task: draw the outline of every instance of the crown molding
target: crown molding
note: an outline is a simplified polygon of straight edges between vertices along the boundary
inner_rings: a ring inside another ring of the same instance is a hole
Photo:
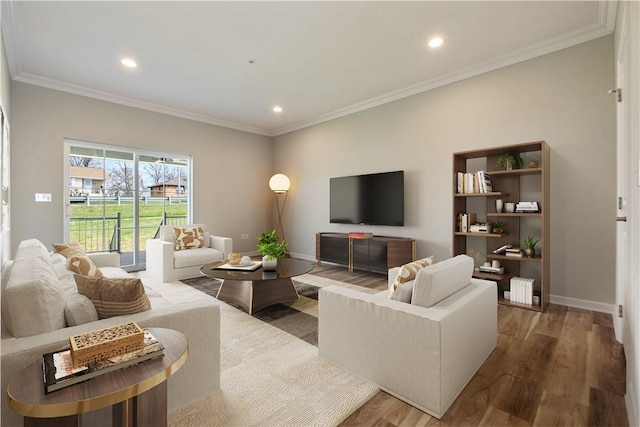
[[[205,123],[241,131],[268,136],[272,136],[266,130],[233,122],[223,120],[191,112],[162,105],[139,100],[94,89],[40,76],[27,73],[21,73],[13,77],[13,81],[24,83],[55,90],[122,105],[172,116]]]
[[[505,55],[432,79],[395,91],[307,120],[274,130],[271,136],[275,137],[369,109],[434,89],[472,77],[522,62],[611,34],[615,25],[616,2],[613,6],[609,6],[607,1],[603,1],[601,5],[599,22],[590,26],[546,41],[509,54]],[[603,23],[609,23],[613,19],[612,27]]]
[[[18,44],[18,37],[15,28],[14,21],[13,2],[7,1],[2,1],[0,5],[0,16],[1,28],[7,59],[9,73],[12,78],[21,72],[22,62],[17,48]]]

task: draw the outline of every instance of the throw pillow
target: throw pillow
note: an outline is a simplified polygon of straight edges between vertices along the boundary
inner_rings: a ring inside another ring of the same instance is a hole
[[[55,253],[59,253],[67,258],[76,255],[85,255],[85,252],[82,246],[79,242],[72,242],[68,243],[51,244]]]
[[[204,247],[204,233],[202,227],[174,227],[174,231],[176,238],[176,245],[175,250],[181,250],[192,249]]]
[[[99,320],[98,314],[94,305],[89,298],[81,294],[77,293],[72,296],[67,298],[65,310],[65,318],[67,326],[76,326]]]
[[[401,266],[388,294],[388,299],[395,299],[395,294],[400,284],[410,281],[415,279],[417,272],[421,269],[429,265],[432,265],[434,260],[434,256],[414,261],[405,265]]]
[[[140,279],[136,278],[116,278],[112,279],[104,278],[100,278],[78,275],[74,276],[79,293],[89,298],[94,305],[100,319],[122,315],[127,315],[146,311],[151,308],[150,302]]]
[[[72,271],[73,273],[78,274],[84,276],[92,276],[100,278],[103,277],[102,273],[88,256],[84,255],[73,255],[67,259],[66,265],[68,270]]]

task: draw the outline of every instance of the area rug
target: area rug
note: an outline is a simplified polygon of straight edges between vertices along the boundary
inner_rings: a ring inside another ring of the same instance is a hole
[[[221,302],[221,390],[169,414],[168,423],[170,427],[199,426],[336,426],[376,394],[378,390],[374,385],[339,368],[318,356],[317,347],[274,325],[278,322],[266,322],[228,304]],[[310,295],[293,304],[299,308],[287,307],[297,312],[280,318],[302,315],[317,319],[317,306],[312,294],[318,290],[308,289]],[[208,284],[201,280],[198,286],[215,286],[210,279]],[[207,289],[204,293],[210,295],[214,291]],[[329,284],[321,281],[320,286]],[[317,320],[315,332],[317,341]]]
[[[332,286],[338,286],[354,288],[360,291],[370,293],[380,292],[377,290],[363,287],[309,274],[305,274],[292,279],[300,297],[298,301],[271,305],[253,314],[253,317],[276,327],[317,347],[318,335],[318,311],[317,306],[318,292],[321,287]],[[199,277],[190,279],[184,279],[182,282],[202,292],[215,298],[221,284],[219,280],[207,277]],[[226,303],[240,310],[245,310],[233,303]]]

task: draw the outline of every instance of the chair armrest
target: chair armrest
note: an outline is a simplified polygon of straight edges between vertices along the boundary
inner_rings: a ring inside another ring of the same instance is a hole
[[[146,241],[146,269],[149,274],[156,279],[164,283],[172,281],[174,277],[174,244],[160,239],[151,239]]]
[[[225,260],[227,259],[229,255],[233,252],[233,242],[232,238],[210,235],[210,247],[221,251]]]
[[[87,253],[87,255],[94,263],[98,268],[107,267],[120,267],[120,255],[116,252],[96,252],[94,253]]]

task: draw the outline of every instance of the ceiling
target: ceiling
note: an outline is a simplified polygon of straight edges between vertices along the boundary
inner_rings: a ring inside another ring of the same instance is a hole
[[[275,136],[438,87],[465,78],[611,34],[615,23],[616,1],[443,1],[377,2],[357,1],[265,1],[255,2],[79,1],[59,2],[3,1],[1,14],[3,34],[11,77],[17,81],[269,136]],[[440,48],[428,48],[426,42],[435,35],[445,40]],[[124,56],[134,59],[139,66],[130,70],[119,63]],[[284,110],[278,114],[271,110],[277,104]]]

